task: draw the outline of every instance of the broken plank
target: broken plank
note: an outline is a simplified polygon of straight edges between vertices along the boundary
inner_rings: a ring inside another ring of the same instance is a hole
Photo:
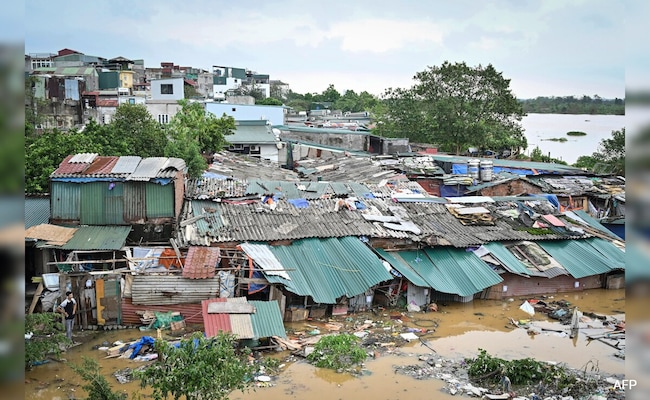
[[[247,303],[229,302],[212,302],[208,304],[208,308],[207,310],[209,314],[250,314],[255,313],[255,307],[251,304]]]
[[[29,308],[28,314],[32,314],[40,298],[41,293],[43,292],[44,286],[42,281],[40,281],[35,293]]]

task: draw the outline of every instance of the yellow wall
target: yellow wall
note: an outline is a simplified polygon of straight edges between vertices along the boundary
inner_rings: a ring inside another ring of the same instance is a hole
[[[120,87],[132,89],[133,87],[133,82],[134,72],[132,71],[128,71],[124,70],[126,71],[120,71],[119,75],[120,83]]]

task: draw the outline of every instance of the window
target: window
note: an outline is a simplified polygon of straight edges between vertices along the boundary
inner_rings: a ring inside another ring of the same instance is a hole
[[[158,117],[158,122],[161,124],[168,124],[169,122],[169,115],[167,114],[159,114]]]
[[[174,94],[173,89],[173,85],[171,84],[161,84],[161,94]]]

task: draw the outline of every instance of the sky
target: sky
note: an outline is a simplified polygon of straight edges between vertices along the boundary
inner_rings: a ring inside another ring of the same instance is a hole
[[[599,96],[605,98],[625,98],[626,80],[626,60],[647,61],[647,56],[632,55],[625,43],[630,36],[639,40],[643,35],[631,35],[625,20],[630,18],[622,2],[607,0],[512,0],[398,1],[368,0],[313,2],[287,0],[238,2],[217,0],[155,1],[132,0],[90,1],[68,0],[61,2],[25,0],[25,53],[55,53],[65,47],[90,55],[108,58],[122,56],[131,59],[143,59],[146,67],[159,67],[161,61],[210,70],[215,65],[245,68],[289,84],[292,91],[300,93],[322,93],[331,83],[341,93],[351,90],[381,95],[387,88],[411,87],[415,73],[446,62],[464,62],[471,66],[492,64],[508,80],[516,98],[533,98],[539,96]]]

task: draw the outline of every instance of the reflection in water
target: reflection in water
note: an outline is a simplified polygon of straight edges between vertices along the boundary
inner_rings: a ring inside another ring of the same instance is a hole
[[[385,354],[376,359],[368,359],[366,366],[369,374],[358,378],[316,368],[302,360],[286,365],[281,373],[273,382],[275,386],[255,389],[245,393],[234,392],[230,399],[262,399],[266,400],[295,399],[374,399],[426,398],[449,399],[455,398],[440,391],[445,383],[435,380],[420,380],[394,373],[393,366],[418,364],[417,355],[430,354],[432,348],[442,357],[454,358],[475,357],[480,347],[500,358],[511,359],[530,357],[548,361],[564,362],[575,368],[597,363],[600,370],[609,373],[624,373],[624,361],[613,356],[615,349],[598,342],[588,343],[582,333],[573,339],[558,336],[553,332],[544,332],[539,335],[528,335],[525,330],[514,328],[509,319],[528,319],[539,322],[548,320],[547,315],[538,313],[531,317],[518,309],[524,299],[517,298],[512,301],[498,301],[480,300],[469,303],[439,304],[439,312],[423,313],[406,313],[384,311],[383,315],[353,314],[346,317],[362,321],[368,319],[390,321],[396,328],[394,334],[403,328],[416,328],[429,330],[423,338],[427,346],[415,340],[401,348],[403,355]],[[69,362],[80,364],[82,355],[94,358],[102,364],[102,371],[114,388],[127,394],[130,400],[132,393],[140,393],[144,399],[151,394],[151,389],[141,389],[138,382],[119,384],[112,373],[127,367],[134,369],[145,364],[127,359],[105,359],[105,352],[94,350],[93,346],[120,341],[134,341],[148,333],[135,330],[101,332],[76,332],[84,337],[83,344],[62,355]],[[26,372],[25,399],[62,399],[87,397],[80,386],[85,383],[64,363],[54,361]],[[581,311],[599,314],[618,314],[625,310],[625,290],[592,290],[568,294],[554,294],[547,301],[566,300]],[[308,321],[303,323],[288,324],[289,329],[309,331],[313,329],[306,325],[317,325],[325,332],[322,322]],[[399,316],[401,323],[390,318],[391,314]],[[346,316],[335,320],[345,322]]]

